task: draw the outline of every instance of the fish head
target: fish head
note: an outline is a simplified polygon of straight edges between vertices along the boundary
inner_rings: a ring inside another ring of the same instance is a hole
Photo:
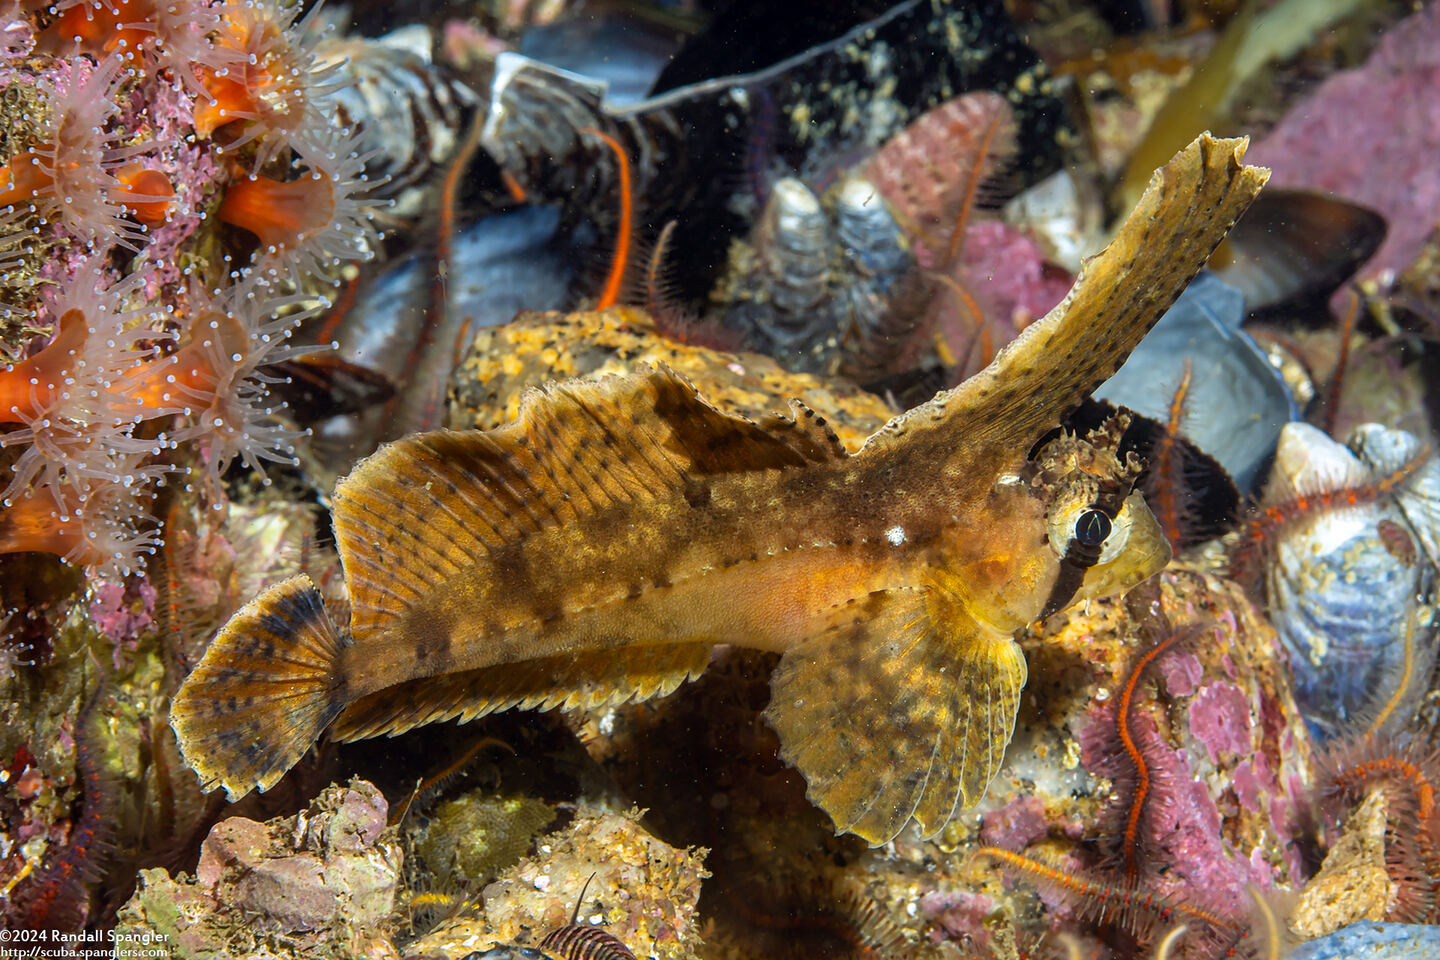
[[[1031,494],[1044,503],[1047,562],[1054,570],[1039,616],[1044,617],[1080,601],[1122,594],[1162,569],[1171,557],[1171,548],[1156,517],[1134,486],[1143,467],[1133,454],[1119,455],[1119,442],[1130,418],[1119,414],[1083,437],[1065,434],[1045,444],[1027,466],[1026,481]]]

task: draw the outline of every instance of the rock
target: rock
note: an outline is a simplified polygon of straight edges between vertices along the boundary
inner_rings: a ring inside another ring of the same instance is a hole
[[[604,311],[572,314],[525,313],[508,325],[480,330],[451,382],[449,424],[454,429],[491,428],[515,419],[525,389],[555,379],[629,373],[644,365],[664,363],[693,380],[705,398],[724,410],[754,418],[770,412],[789,413],[787,399],[799,398],[830,423],[848,449],[855,450],[895,413],[883,401],[844,380],[788,372],[767,356],[749,353],[732,353],[665,340],[642,311],[621,307]]]
[[[492,879],[498,871],[510,866],[528,851],[535,836],[549,826],[555,817],[554,811],[542,801],[520,796],[498,796],[486,791],[478,790],[441,802],[411,833],[412,847],[428,873],[444,883],[460,885]]]
[[[1385,863],[1385,845],[1387,798],[1384,790],[1375,790],[1350,817],[1342,834],[1331,847],[1319,871],[1305,887],[1290,920],[1291,930],[1306,938],[1316,938],[1363,920],[1382,921],[1395,895],[1395,885],[1387,873]]]
[[[121,912],[118,929],[135,938],[151,932],[167,937],[180,956],[241,956],[308,957],[318,955],[388,957],[397,953],[383,931],[394,910],[403,857],[398,843],[386,827],[387,803],[370,783],[353,780],[348,786],[329,786],[303,813],[262,823],[236,816],[217,824],[203,843],[195,878],[172,878],[161,869],[143,871],[140,887]]]
[[[568,828],[543,838],[536,854],[517,863],[484,889],[480,915],[447,922],[409,948],[409,954],[451,960],[502,942],[534,947],[549,932],[569,923],[583,889],[584,901],[579,907],[578,922],[602,926],[639,957],[685,960],[695,957],[699,941],[697,911],[705,850],[677,849],[648,834],[632,816],[588,812],[577,818]]]

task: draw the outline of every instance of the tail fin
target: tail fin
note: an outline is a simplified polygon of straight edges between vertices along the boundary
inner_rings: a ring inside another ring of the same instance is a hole
[[[267,590],[236,613],[213,640],[202,659],[177,692],[171,707],[171,722],[185,760],[208,789],[220,784],[233,802],[257,787],[262,793],[280,779],[314,743],[346,704],[342,678],[336,673],[337,656],[347,643],[326,612],[320,594],[308,577],[299,574]]]

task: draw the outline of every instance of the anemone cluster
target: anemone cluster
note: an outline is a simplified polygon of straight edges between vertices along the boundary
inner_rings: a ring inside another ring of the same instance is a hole
[[[264,462],[292,462],[295,432],[276,420],[283,402],[271,392],[283,364],[315,348],[296,347],[291,337],[301,319],[323,308],[344,264],[372,258],[380,240],[355,133],[336,120],[337,63],[321,61],[314,50],[323,33],[314,16],[276,0],[62,0],[53,6],[11,5],[0,23],[0,359],[10,363],[0,374],[0,462],[11,471],[0,495],[0,552],[47,551],[104,576],[136,571],[158,540],[149,507],[158,484],[183,478],[218,508],[226,502],[220,476],[236,457],[263,474]]]

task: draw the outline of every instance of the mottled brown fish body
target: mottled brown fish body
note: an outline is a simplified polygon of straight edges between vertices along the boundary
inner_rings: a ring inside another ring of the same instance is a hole
[[[334,528],[351,604],[348,631],[332,623],[314,586],[301,576],[271,588],[232,617],[175,698],[171,719],[186,760],[207,781],[236,796],[272,785],[327,730],[342,740],[393,733],[446,718],[469,719],[505,708],[594,708],[664,694],[704,669],[712,644],[733,643],[782,652],[765,716],[779,736],[782,756],[804,774],[811,798],[844,830],[881,844],[913,820],[928,835],[983,795],[1010,738],[1027,667],[1014,635],[1035,619],[1082,599],[1123,592],[1164,566],[1170,548],[1133,485],[1140,465],[1118,455],[1120,419],[1085,437],[1061,436],[1028,455],[1039,440],[1117,367],[1193,276],[1265,180],[1265,172],[1241,164],[1244,141],[1216,141],[1206,135],[1161,169],[1109,248],[1089,261],[1065,302],[1015,340],[980,375],[887,423],[853,457],[805,406],[755,422],[719,411],[668,368],[602,381],[553,383],[528,394],[516,422],[490,432],[435,432],[403,438],[362,463],[335,490]]]
[[[832,622],[838,609],[877,592],[918,587],[932,568],[947,568],[988,596],[991,583],[1030,584],[1019,596],[1045,596],[1053,584],[1055,569],[1037,551],[1044,538],[1044,507],[1018,490],[999,491],[984,508],[988,536],[978,537],[958,517],[976,515],[975,505],[959,503],[934,479],[912,477],[904,496],[875,498],[872,491],[884,489],[869,467],[872,456],[802,467],[783,485],[777,471],[721,477],[682,503],[649,505],[641,512],[628,503],[612,504],[567,525],[547,528],[500,553],[493,562],[478,560],[443,578],[401,613],[384,634],[357,635],[341,657],[339,670],[353,699],[417,678],[560,655],[660,644],[736,644],[781,653],[811,638]],[[994,626],[1008,635],[1034,619],[1033,601],[1024,612],[1005,611]],[[367,489],[367,477],[359,474],[342,489],[348,497],[351,486]]]
[[[493,562],[477,562],[440,581],[400,615],[386,634],[356,639],[344,661],[365,678],[352,689],[364,694],[419,675],[511,663],[546,655],[659,642],[742,643],[781,651],[805,636],[806,621],[815,611],[869,590],[869,581],[894,575],[872,562],[864,534],[837,536],[813,526],[820,517],[806,516],[806,502],[770,496],[771,476],[767,473],[720,478],[705,490],[705,502],[671,511],[664,502],[642,511],[628,503],[614,504],[562,527],[551,527],[501,551]]]

